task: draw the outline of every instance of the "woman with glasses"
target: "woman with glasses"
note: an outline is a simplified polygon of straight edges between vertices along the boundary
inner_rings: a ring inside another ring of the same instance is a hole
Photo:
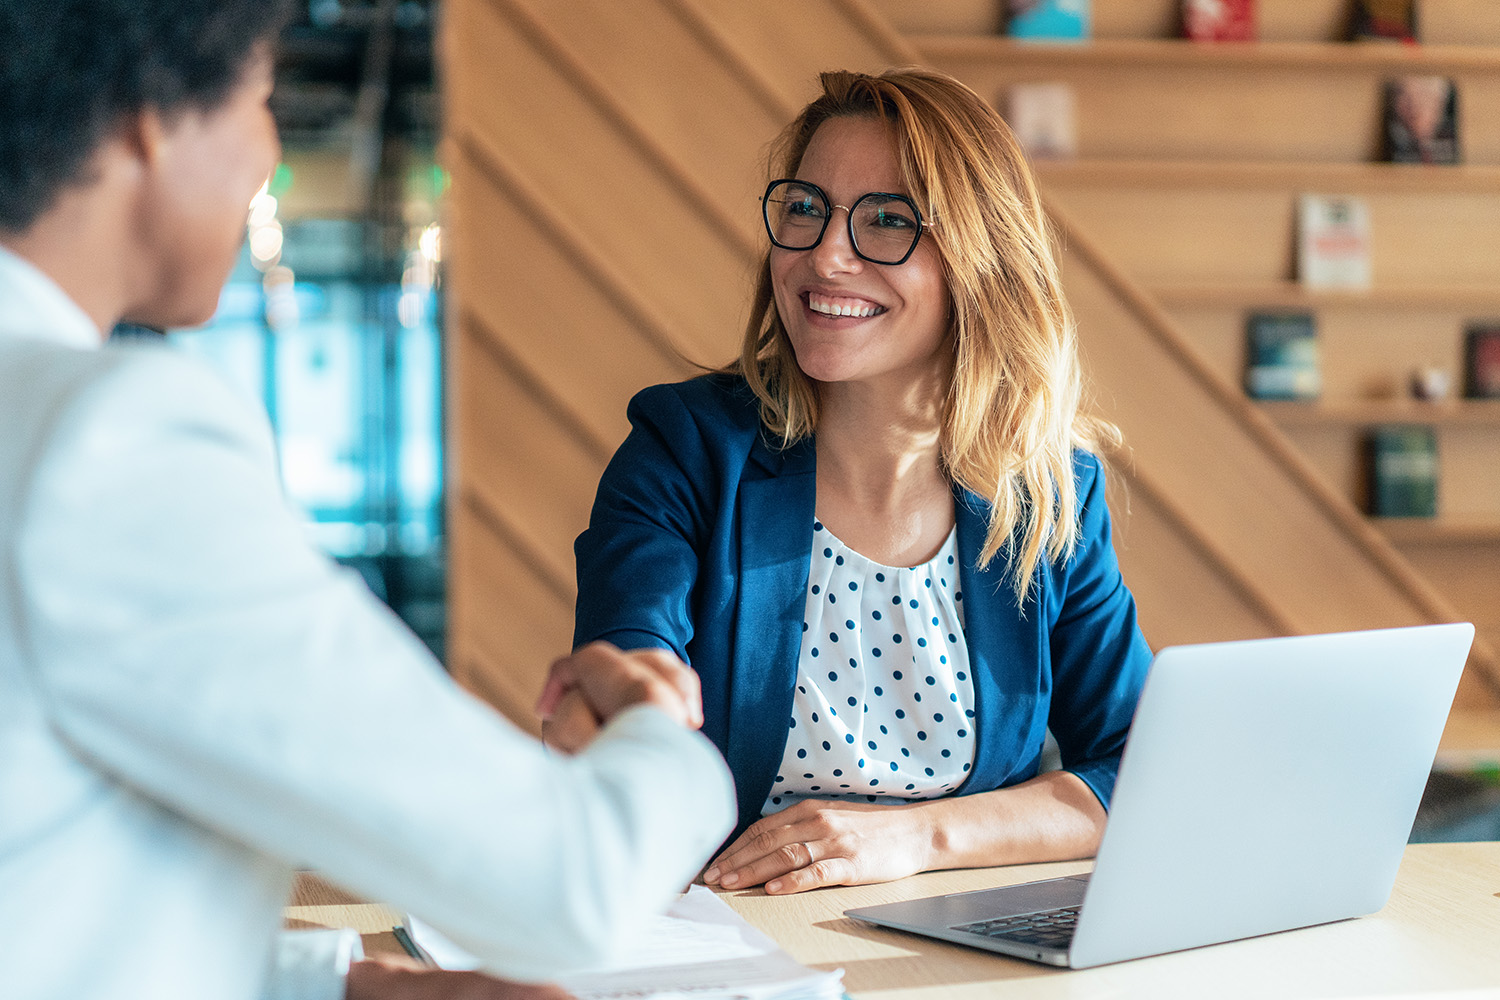
[[[1097,848],[1125,737],[1149,657],[1115,559],[1098,448],[1119,444],[1115,428],[1080,412],[1081,382],[1073,327],[1034,182],[1015,140],[992,108],[962,84],[936,73],[906,69],[878,75],[824,73],[822,92],[782,134],[762,207],[769,241],[739,362],[720,373],[640,392],[628,409],[633,430],[604,473],[588,530],[576,542],[579,588],[575,640],[670,648],[693,664],[702,679],[706,732],[725,755],[736,778],[741,821],[734,837],[704,874],[710,884],[778,893],[897,878],[922,870],[1086,857]],[[1063,769],[1038,773],[1048,728],[1060,746]]]

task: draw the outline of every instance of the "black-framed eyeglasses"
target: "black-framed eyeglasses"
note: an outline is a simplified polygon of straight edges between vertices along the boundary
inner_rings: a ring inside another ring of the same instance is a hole
[[[865,193],[850,206],[834,205],[824,191],[813,183],[791,179],[780,179],[771,182],[762,198],[764,223],[772,243],[779,248],[797,251],[812,249],[822,241],[834,208],[844,208],[847,213],[851,246],[860,258],[876,264],[897,265],[904,263],[914,251],[924,230],[934,225],[924,221],[915,203],[904,195],[882,192]]]

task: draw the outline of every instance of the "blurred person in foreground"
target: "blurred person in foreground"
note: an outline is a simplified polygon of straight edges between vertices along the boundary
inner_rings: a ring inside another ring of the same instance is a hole
[[[503,975],[533,982],[596,963],[621,947],[625,930],[666,905],[733,825],[733,795],[723,763],[703,736],[696,679],[673,656],[593,645],[554,665],[543,710],[558,713],[552,740],[577,754],[552,754],[455,686],[421,645],[356,580],[310,549],[281,495],[268,425],[207,370],[160,345],[100,348],[116,322],[175,328],[208,321],[244,234],[248,204],[280,156],[271,112],[272,45],[282,14],[267,0],[8,0],[0,9],[0,476],[0,931],[6,955],[0,974],[7,998],[207,998],[550,994],[474,974],[424,972],[359,961],[348,933],[277,934],[296,866],[310,866],[356,893],[419,913]]]

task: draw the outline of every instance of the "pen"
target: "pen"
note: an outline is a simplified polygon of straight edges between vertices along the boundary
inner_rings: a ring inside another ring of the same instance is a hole
[[[403,925],[397,925],[392,928],[392,933],[404,951],[410,956],[426,967],[436,967],[436,963],[432,959],[430,955],[416,943],[407,927]]]

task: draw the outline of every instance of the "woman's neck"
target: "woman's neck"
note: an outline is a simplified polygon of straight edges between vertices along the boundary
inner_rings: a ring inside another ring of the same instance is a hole
[[[817,513],[831,531],[857,552],[886,565],[919,565],[937,552],[954,524],[952,488],[941,467],[941,396],[932,392],[883,392],[874,387],[842,384],[820,386],[820,411],[816,438],[817,460]]]

